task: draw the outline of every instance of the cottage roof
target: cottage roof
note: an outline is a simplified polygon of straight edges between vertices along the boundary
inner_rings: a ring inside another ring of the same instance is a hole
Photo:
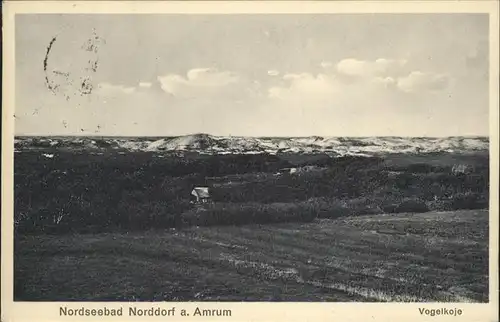
[[[200,198],[207,198],[211,197],[209,195],[208,187],[195,187],[192,192],[192,194],[199,197]]]

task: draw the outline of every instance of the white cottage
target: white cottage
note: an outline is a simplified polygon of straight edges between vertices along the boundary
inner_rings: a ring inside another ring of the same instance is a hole
[[[455,164],[452,168],[452,173],[456,175],[459,174],[469,174],[473,172],[474,170],[473,166],[466,164]]]
[[[190,194],[196,198],[196,203],[206,203],[210,201],[209,187],[195,187]]]
[[[297,172],[297,168],[283,168],[281,169],[280,169],[278,173],[281,174],[293,174]]]

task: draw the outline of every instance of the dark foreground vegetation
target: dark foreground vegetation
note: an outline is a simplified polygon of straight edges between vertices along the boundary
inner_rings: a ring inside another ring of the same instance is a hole
[[[320,219],[310,223],[283,223],[271,225],[257,225],[187,228],[182,230],[172,229],[144,232],[21,236],[15,243],[15,283],[14,300],[19,301],[279,301],[386,302],[488,302],[488,212],[483,209],[436,213],[372,215],[334,219]]]
[[[15,227],[17,233],[49,233],[126,231],[159,228],[218,225],[260,224],[283,222],[309,222],[317,218],[335,218],[347,216],[387,213],[439,211],[488,208],[489,171],[487,154],[456,155],[450,154],[416,155],[394,155],[381,158],[353,157],[331,158],[326,155],[235,155],[213,156],[188,155],[181,157],[143,152],[117,153],[81,153],[65,151],[54,152],[54,158],[44,157],[41,151],[28,151],[15,154]],[[201,206],[190,205],[190,192],[194,186],[210,186],[213,203]],[[283,167],[296,167],[307,170],[292,174],[275,175]]]
[[[202,156],[193,154],[180,158],[173,155],[145,153],[82,153],[52,150],[53,158],[43,156],[41,151],[26,151],[15,155],[15,202],[14,297],[16,301],[318,301],[488,302],[488,210],[488,201],[489,175],[487,154],[390,155],[379,158],[348,157],[335,159],[324,155],[279,155]],[[189,204],[192,186],[210,186],[213,202],[202,206]],[[283,167],[299,167],[298,173],[275,175]]]

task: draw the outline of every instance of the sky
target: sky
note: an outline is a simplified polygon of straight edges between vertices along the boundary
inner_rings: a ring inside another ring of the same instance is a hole
[[[480,14],[256,14],[249,15],[113,14],[35,14],[16,15],[16,60],[15,135],[171,136],[198,133],[228,136],[437,136],[488,135],[488,15]]]

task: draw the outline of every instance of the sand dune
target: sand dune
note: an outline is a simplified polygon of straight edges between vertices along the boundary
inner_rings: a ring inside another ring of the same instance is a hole
[[[391,153],[473,152],[480,151],[487,151],[489,146],[489,138],[483,137],[414,138],[404,137],[364,137],[359,138],[345,137],[322,137],[274,138],[236,137],[213,136],[205,134],[196,134],[183,136],[156,138],[124,138],[114,137],[110,138],[68,137],[17,137],[14,144],[17,151],[45,148],[62,148],[80,150],[114,150],[159,152],[164,151],[189,151],[209,154],[254,153],[327,153],[331,155],[375,155]]]

